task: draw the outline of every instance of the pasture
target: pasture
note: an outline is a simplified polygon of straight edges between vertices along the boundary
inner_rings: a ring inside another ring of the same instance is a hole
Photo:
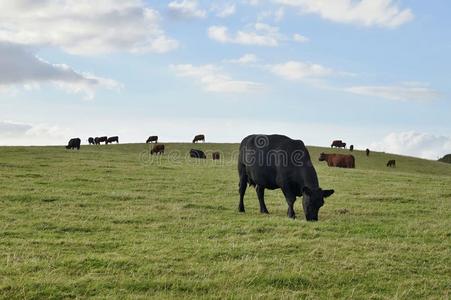
[[[448,299],[451,287],[451,165],[443,163],[372,152],[368,158],[364,152],[354,151],[356,169],[329,168],[318,160],[319,153],[350,153],[344,150],[309,147],[322,187],[336,189],[320,211],[319,222],[305,222],[299,197],[295,205],[298,218],[293,221],[286,216],[287,206],[280,190],[266,192],[266,200],[270,215],[260,215],[255,191],[250,187],[245,196],[246,213],[238,214],[238,179],[235,154],[238,144],[166,144],[165,155],[149,157],[149,144],[131,144],[89,146],[83,145],[80,151],[72,151],[59,147],[0,147],[0,297],[7,299],[74,298],[218,298],[369,299]],[[186,155],[191,147],[207,151],[208,160],[189,159]],[[210,160],[212,151],[221,151],[221,161]],[[388,159],[396,159],[397,168],[386,168]]]

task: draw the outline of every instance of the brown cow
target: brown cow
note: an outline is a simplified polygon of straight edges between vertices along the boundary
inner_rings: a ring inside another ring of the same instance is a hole
[[[215,160],[220,160],[220,153],[218,152],[213,152],[212,155],[212,159]]]
[[[193,140],[192,143],[197,143],[195,142],[201,141],[205,142],[205,135],[201,134],[202,135],[196,135]]]
[[[355,159],[353,155],[332,154],[329,154],[321,153],[319,159],[319,161],[326,161],[329,167],[352,168],[355,168]]]
[[[157,154],[164,154],[165,146],[163,145],[154,145],[150,153],[152,154],[150,155]]]
[[[149,136],[149,137],[146,141],[146,143],[151,143],[153,142],[158,143],[158,136]]]
[[[335,147],[340,148],[346,148],[346,143],[343,143],[342,140],[334,140],[331,145],[331,148]]]
[[[367,147],[366,152],[366,156],[369,156],[370,155],[370,151]]]

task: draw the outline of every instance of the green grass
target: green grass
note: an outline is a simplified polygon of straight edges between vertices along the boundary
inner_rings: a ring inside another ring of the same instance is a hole
[[[280,191],[268,191],[265,196],[270,215],[260,215],[255,192],[248,188],[245,201],[247,212],[243,214],[238,213],[236,157],[237,144],[200,144],[196,148],[221,151],[224,157],[220,162],[185,159],[191,144],[166,144],[166,155],[157,158],[148,156],[148,146],[139,144],[101,146],[83,146],[80,151],[68,151],[61,147],[0,147],[0,297],[7,299],[78,298],[200,298],[387,299],[448,299],[451,287],[451,165],[443,163],[373,152],[368,158],[364,153],[355,151],[357,170],[329,168],[317,160],[320,152],[332,150],[309,147],[323,188],[334,188],[336,192],[320,211],[320,222],[305,222],[300,202],[296,202],[297,220],[286,218],[286,203]],[[390,169],[385,166],[388,159],[396,159],[397,169]]]

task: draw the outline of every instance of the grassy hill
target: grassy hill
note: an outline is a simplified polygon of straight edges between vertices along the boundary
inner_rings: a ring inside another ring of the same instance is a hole
[[[0,297],[7,299],[16,298],[157,298],[180,297],[189,298],[308,298],[405,299],[424,298],[447,299],[450,293],[451,251],[451,164],[374,152],[367,158],[363,152],[355,151],[357,169],[331,169],[317,160],[320,152],[333,150],[314,147],[309,148],[323,188],[334,188],[336,192],[320,211],[320,222],[305,222],[299,198],[295,205],[298,218],[293,221],[286,217],[287,207],[281,191],[268,191],[265,196],[270,215],[260,215],[255,192],[248,188],[245,200],[246,214],[238,213],[236,157],[237,144],[200,144],[196,148],[224,153],[221,161],[198,161],[185,157],[192,144],[166,144],[166,155],[152,158],[146,144],[123,144],[103,146],[83,146],[80,151],[69,151],[61,147],[0,147]],[[384,166],[389,159],[396,159],[397,169],[391,169]]]

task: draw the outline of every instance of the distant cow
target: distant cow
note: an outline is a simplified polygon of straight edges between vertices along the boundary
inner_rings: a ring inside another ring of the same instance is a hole
[[[220,153],[218,152],[213,152],[212,155],[212,159],[215,160],[220,160]]]
[[[89,137],[88,140],[89,145],[94,144],[95,144],[94,138],[93,137]]]
[[[66,145],[66,149],[75,149],[79,150],[80,148],[81,143],[81,139],[79,138],[73,138],[71,139],[70,139],[67,146]]]
[[[350,151],[352,152],[354,149],[354,145],[350,145]]]
[[[334,140],[331,145],[331,148],[335,147],[340,148],[346,148],[346,143],[342,142],[342,140]]]
[[[355,168],[355,159],[353,155],[332,154],[329,154],[321,153],[319,159],[319,161],[326,161],[329,167],[352,168]]]
[[[112,136],[114,137],[110,137],[106,140],[106,144],[115,142],[118,143],[119,143],[119,137],[117,136]]]
[[[387,163],[387,167],[391,167],[395,168],[396,166],[396,161],[394,160],[389,160]]]
[[[164,154],[165,149],[165,145],[154,145],[150,153],[152,154],[150,155],[157,154]]]
[[[153,142],[158,143],[158,136],[149,136],[149,137],[146,141],[146,143],[151,143]]]
[[[95,144],[98,145],[102,142],[108,143],[107,142],[108,138],[107,136],[104,136],[100,137],[96,137],[94,140]]]
[[[201,141],[205,142],[205,135],[196,135],[193,140],[192,143],[197,143],[195,142]]]
[[[370,151],[367,147],[366,152],[366,156],[369,156],[370,155]]]
[[[190,157],[193,158],[206,159],[206,156],[204,152],[200,150],[192,149],[190,151]]]

